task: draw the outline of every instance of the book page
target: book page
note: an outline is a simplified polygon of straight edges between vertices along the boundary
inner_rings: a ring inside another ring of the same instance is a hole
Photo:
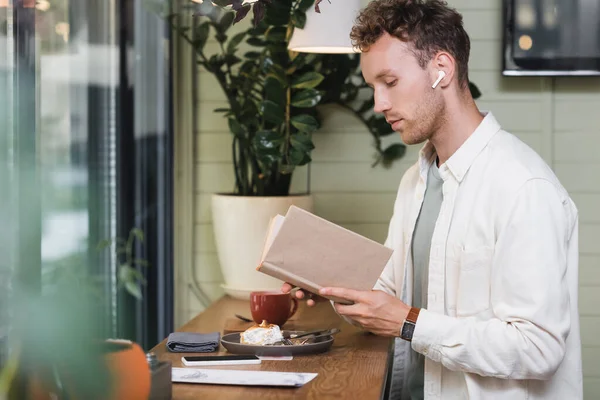
[[[266,236],[265,243],[259,264],[263,262],[266,254],[270,248],[282,225],[285,219],[285,217],[279,214],[272,218],[268,228]]]

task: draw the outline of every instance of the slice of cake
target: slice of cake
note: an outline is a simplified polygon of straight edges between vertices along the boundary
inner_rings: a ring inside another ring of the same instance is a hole
[[[282,341],[283,337],[279,326],[274,324],[268,324],[267,321],[263,321],[260,325],[256,325],[248,329],[240,334],[240,343],[244,344],[259,345],[270,345]]]

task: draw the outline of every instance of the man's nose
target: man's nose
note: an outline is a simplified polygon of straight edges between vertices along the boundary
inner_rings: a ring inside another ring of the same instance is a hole
[[[374,112],[377,113],[383,113],[391,108],[391,104],[387,97],[376,93],[374,96]]]

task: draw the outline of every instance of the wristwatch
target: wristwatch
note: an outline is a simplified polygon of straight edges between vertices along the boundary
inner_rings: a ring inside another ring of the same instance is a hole
[[[400,333],[401,338],[410,342],[412,339],[416,323],[419,315],[420,309],[418,308],[412,307],[402,325]]]

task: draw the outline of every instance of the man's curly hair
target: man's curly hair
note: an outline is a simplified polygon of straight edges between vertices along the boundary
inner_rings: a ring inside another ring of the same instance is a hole
[[[435,0],[373,0],[361,11],[356,20],[350,35],[354,45],[362,51],[366,51],[385,33],[397,38],[412,45],[412,50],[422,68],[440,51],[445,51],[452,55],[456,60],[459,85],[465,87],[468,83],[468,64],[470,49],[470,38],[464,29],[462,16],[454,9],[449,7],[445,1]]]

